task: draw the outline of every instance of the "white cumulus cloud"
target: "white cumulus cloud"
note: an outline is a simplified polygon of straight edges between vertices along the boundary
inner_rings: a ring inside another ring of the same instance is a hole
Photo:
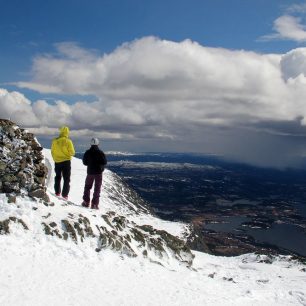
[[[293,50],[284,55],[276,54],[260,54],[248,51],[206,47],[189,40],[174,42],[151,37],[147,37],[121,45],[110,54],[100,54],[96,51],[86,50],[73,43],[56,44],[56,54],[42,55],[34,59],[31,79],[25,82],[16,83],[22,88],[26,87],[42,93],[59,93],[62,99],[51,103],[45,100],[29,101],[20,93],[2,90],[0,96],[0,112],[20,123],[50,135],[60,124],[67,124],[82,136],[99,133],[109,139],[127,139],[135,141],[139,139],[142,143],[149,140],[152,145],[161,148],[171,150],[171,146],[184,149],[197,145],[192,151],[225,151],[233,145],[225,139],[234,139],[238,129],[244,130],[242,140],[249,139],[244,133],[256,133],[256,142],[259,138],[258,133],[269,131],[269,135],[303,135],[306,112],[305,100],[306,96],[306,51],[302,48]],[[287,131],[283,129],[282,122],[292,122],[297,131]],[[65,102],[64,95],[79,95],[79,99],[72,103]],[[96,97],[92,103],[85,100],[87,94]],[[222,129],[236,131],[225,135]],[[229,150],[235,151],[238,147],[236,140],[235,146]],[[228,148],[224,149],[224,143],[228,143]],[[24,117],[25,112],[30,120]],[[152,150],[149,143],[147,148]],[[163,141],[162,145],[157,141]]]
[[[275,32],[275,33],[263,36],[261,39],[264,40],[277,40],[281,39],[288,40],[292,40],[298,42],[302,42],[306,41],[306,28],[304,24],[302,24],[302,20],[301,18],[288,15],[283,15],[278,18],[274,21],[274,25],[273,28]]]
[[[205,47],[188,40],[179,43],[148,37],[120,46],[112,53],[99,56],[72,44],[57,44],[58,56],[46,56],[35,58],[33,65],[33,80],[19,84],[42,92],[55,92],[62,94],[94,95],[98,98],[95,103],[80,102],[63,108],[65,102],[59,102],[55,105],[50,106],[43,102],[36,102],[36,113],[42,108],[41,117],[52,116],[52,109],[59,114],[57,121],[68,121],[71,116],[81,124],[92,126],[106,126],[115,121],[120,125],[147,125],[179,120],[185,122],[230,124],[236,121],[270,119],[292,119],[305,113],[293,107],[291,102],[292,86],[286,83],[288,73],[295,64],[292,59],[288,65],[288,55],[265,55],[244,51],[239,51]],[[303,57],[303,49],[294,51]],[[48,115],[44,115],[46,107],[49,107]]]

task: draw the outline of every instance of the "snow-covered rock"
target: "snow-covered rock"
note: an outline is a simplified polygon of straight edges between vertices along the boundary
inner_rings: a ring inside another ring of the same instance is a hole
[[[4,119],[0,119],[0,192],[9,194],[10,201],[15,201],[15,196],[21,194],[44,199],[45,201],[49,201],[47,194],[46,196],[45,180],[47,173],[47,169],[43,162],[42,148],[32,133],[20,128],[12,122]]]

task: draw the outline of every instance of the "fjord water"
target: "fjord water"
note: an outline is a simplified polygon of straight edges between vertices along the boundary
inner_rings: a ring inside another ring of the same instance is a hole
[[[206,214],[215,215],[215,222],[206,222],[204,227],[211,230],[235,233],[241,231],[253,237],[257,242],[276,246],[306,256],[306,191],[306,170],[279,170],[255,167],[224,161],[218,157],[213,155],[183,154],[171,153],[144,153],[140,154],[120,153],[107,154],[109,169],[117,173],[144,198],[161,218],[172,220],[180,220],[191,222],[201,216],[205,218]],[[255,226],[244,226],[256,215],[263,219],[263,209],[274,213],[267,218],[267,228],[259,228]]]

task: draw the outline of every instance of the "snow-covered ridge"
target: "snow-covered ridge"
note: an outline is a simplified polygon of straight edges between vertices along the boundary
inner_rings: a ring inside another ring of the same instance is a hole
[[[131,152],[115,151],[109,151],[105,152],[107,155],[122,156],[138,156],[145,155],[145,153],[137,153]]]
[[[126,161],[122,160],[120,161],[113,161],[109,162],[109,165],[122,167],[123,168],[146,168],[162,170],[174,170],[185,169],[204,170],[215,170],[217,167],[212,166],[208,165],[204,165],[188,163],[178,163],[156,162],[142,162]]]
[[[101,196],[100,201],[100,208],[99,212],[103,213],[110,211],[114,211],[119,214],[127,216],[133,221],[140,225],[147,224],[154,226],[158,229],[165,230],[178,237],[183,238],[189,233],[189,226],[183,223],[177,222],[168,222],[155,217],[150,213],[150,209],[142,199],[130,188],[122,181],[120,177],[110,170],[106,169],[103,173],[103,179]],[[83,189],[86,176],[86,168],[78,158],[72,158],[71,188],[70,189],[69,200],[77,205],[80,205],[82,201]],[[52,168],[53,164],[50,150],[44,148],[43,152],[48,165],[50,174],[47,185],[53,201],[57,201],[57,198],[52,197],[53,190],[54,172]]]
[[[70,197],[69,202],[56,198],[53,193],[53,173],[50,150],[44,150],[45,163],[49,168],[49,173],[47,185],[51,202],[35,201],[26,198],[18,198],[15,205],[9,204],[6,197],[2,196],[1,200],[2,232],[9,234],[11,225],[18,226],[36,237],[45,235],[50,236],[54,239],[60,239],[82,245],[86,240],[90,241],[93,251],[99,252],[105,249],[111,249],[122,254],[130,256],[140,256],[169,267],[177,264],[192,265],[193,256],[183,239],[179,239],[188,233],[188,227],[181,223],[175,223],[165,222],[151,215],[141,198],[120,180],[118,176],[108,170],[104,171],[103,189],[99,211],[88,209],[81,206],[83,186],[86,175],[86,170],[80,159],[72,158],[72,173]]]

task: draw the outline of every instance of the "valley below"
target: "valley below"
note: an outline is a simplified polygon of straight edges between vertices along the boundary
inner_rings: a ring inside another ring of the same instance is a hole
[[[227,162],[225,162],[214,156],[203,156],[188,154],[152,154],[121,154],[108,155],[109,161],[109,169],[117,173],[145,199],[160,218],[173,221],[183,221],[194,225],[201,234],[212,254],[227,256],[234,256],[252,252],[257,252],[267,254],[289,254],[301,258],[306,258],[306,171],[300,170],[280,170],[260,168]]]

